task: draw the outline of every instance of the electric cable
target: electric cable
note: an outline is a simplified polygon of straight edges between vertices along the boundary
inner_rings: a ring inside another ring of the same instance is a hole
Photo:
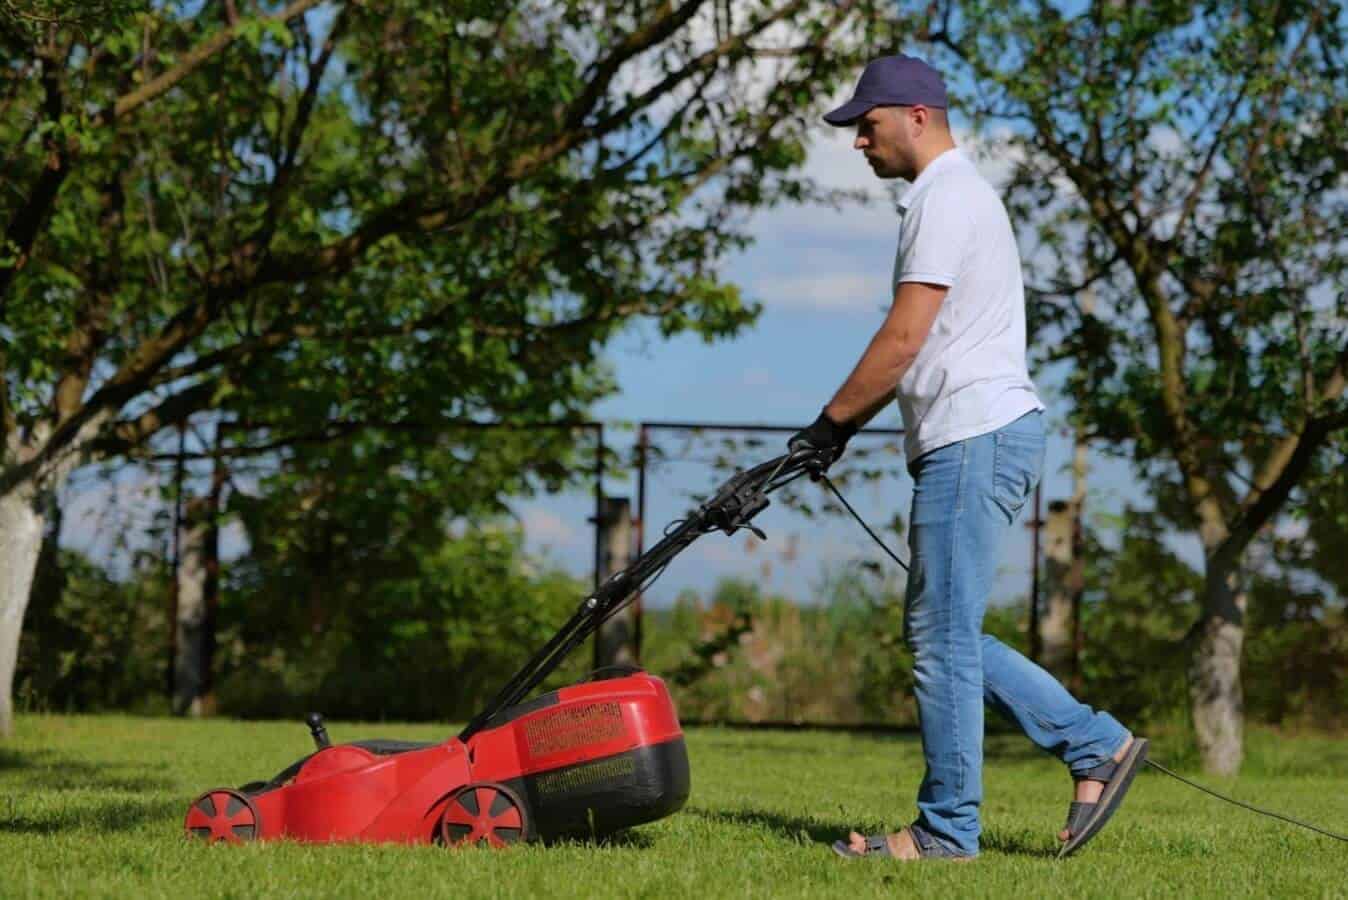
[[[908,564],[904,563],[871,529],[858,513],[849,504],[826,474],[821,473],[820,477],[841,503],[878,545],[899,565],[906,571],[910,571]]]
[[[1217,798],[1250,811],[1299,826],[1340,841],[1348,842],[1348,836],[1341,835],[1304,821],[1273,811],[1261,808],[1225,795],[1206,787],[1183,776],[1150,759],[1145,759],[1146,764],[1171,777],[1198,790]]]

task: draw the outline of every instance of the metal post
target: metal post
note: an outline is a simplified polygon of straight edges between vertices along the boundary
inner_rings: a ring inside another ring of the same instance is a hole
[[[595,508],[593,520],[594,524],[594,571],[593,584],[596,591],[601,583],[604,529],[603,460],[604,445],[602,425],[594,426],[596,438],[595,463]],[[596,669],[600,667],[601,649],[600,639],[597,631],[592,640],[592,668]]]
[[[175,490],[171,546],[171,575],[168,601],[168,658],[165,674],[165,695],[172,701],[176,689],[175,676],[177,653],[177,626],[179,597],[178,580],[181,561],[181,533],[183,525],[183,506],[182,502],[185,461],[186,423],[179,423],[179,438],[174,477]]]
[[[594,515],[595,529],[594,558],[594,588],[598,588],[601,581],[602,555],[602,548],[603,494],[603,466],[604,442],[602,425],[595,425],[596,443],[595,470],[595,511]]]
[[[646,469],[648,445],[648,427],[643,423],[639,430],[637,449],[638,486],[637,507],[637,513],[635,521],[636,533],[636,554],[638,558],[644,551],[644,530],[646,495]]]
[[[648,433],[647,428],[644,424],[640,427],[637,447],[638,453],[638,504],[635,524],[635,558],[639,558],[644,551],[644,536],[646,477],[646,467],[648,443]],[[644,595],[638,594],[633,603],[633,641],[637,662],[641,655],[643,632],[643,613]]]
[[[1040,547],[1042,483],[1036,485],[1034,493],[1034,516],[1031,524],[1033,537],[1032,542],[1032,579],[1029,609],[1029,629],[1030,633],[1029,648],[1031,661],[1039,662],[1042,650],[1039,623],[1039,593],[1040,589],[1039,570]]]
[[[606,581],[615,573],[628,569],[632,562],[632,521],[630,501],[625,497],[605,497],[599,531],[602,537],[603,549],[601,581]],[[635,641],[635,607],[628,606],[603,623],[595,633],[595,668],[619,665],[635,665],[637,661]]]

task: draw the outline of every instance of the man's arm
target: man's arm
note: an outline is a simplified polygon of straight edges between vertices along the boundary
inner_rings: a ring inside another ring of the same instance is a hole
[[[917,282],[901,282],[896,292],[892,308],[853,371],[824,410],[827,417],[840,424],[849,423],[860,428],[893,400],[898,384],[918,354],[930,330],[948,290],[946,286]]]

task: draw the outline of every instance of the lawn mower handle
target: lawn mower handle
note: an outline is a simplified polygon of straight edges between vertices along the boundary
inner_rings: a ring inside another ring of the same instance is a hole
[[[571,618],[511,679],[458,736],[464,741],[490,724],[502,711],[522,701],[557,667],[568,654],[658,577],[673,558],[703,534],[718,530],[730,535],[741,529],[749,529],[763,539],[765,535],[749,523],[769,505],[768,494],[807,474],[827,467],[826,451],[806,448],[776,457],[730,477],[712,497],[683,519],[671,523],[662,539],[623,570],[613,574],[580,604]]]

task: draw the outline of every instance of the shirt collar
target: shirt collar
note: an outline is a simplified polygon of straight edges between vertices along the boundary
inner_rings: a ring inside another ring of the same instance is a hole
[[[900,213],[906,213],[918,192],[935,178],[939,172],[961,163],[968,163],[967,158],[959,147],[954,147],[942,153],[930,161],[919,175],[896,201],[896,207]]]

